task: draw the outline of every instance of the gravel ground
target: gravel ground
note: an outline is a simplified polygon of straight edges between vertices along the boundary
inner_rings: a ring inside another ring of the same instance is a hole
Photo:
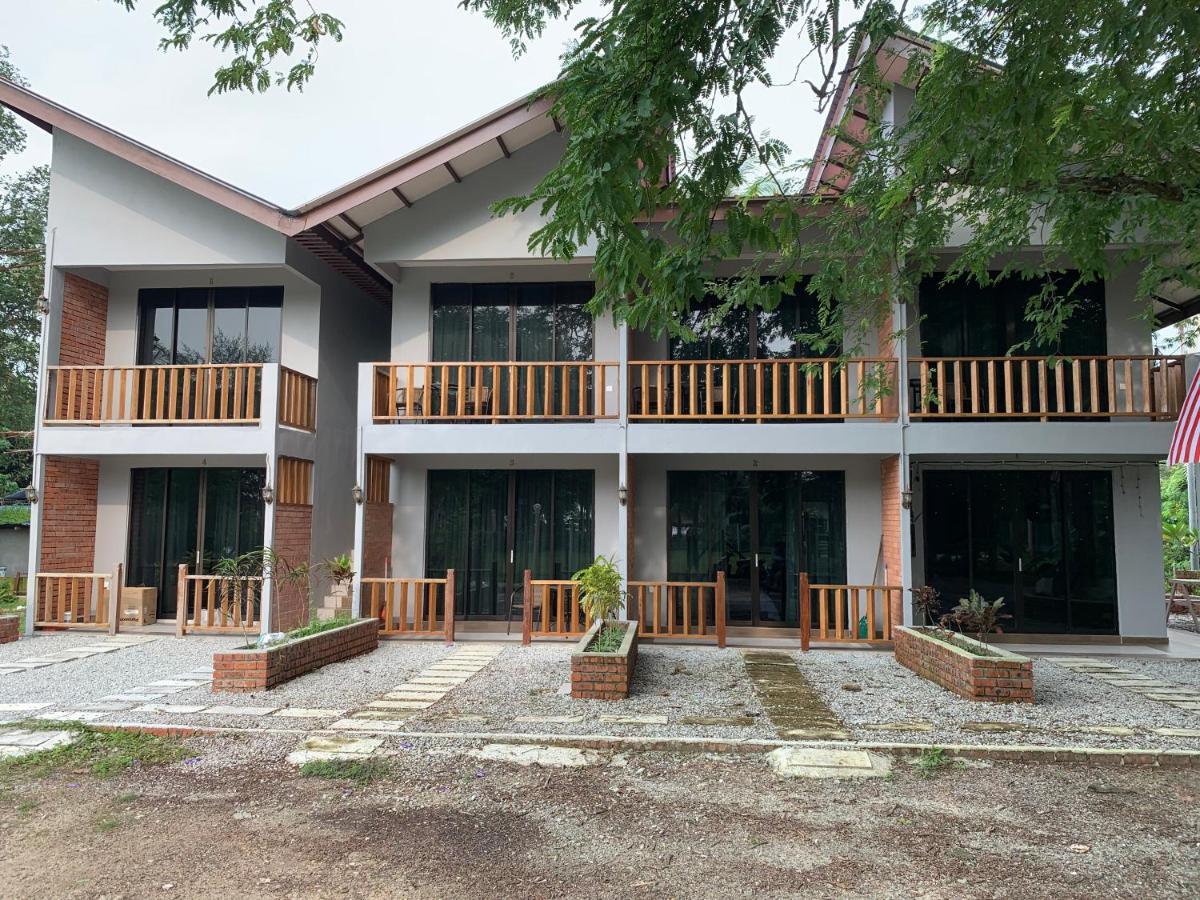
[[[0,645],[0,665],[26,658],[40,656],[103,640],[106,634],[98,632],[68,632],[56,633],[40,632],[31,637]],[[0,691],[3,690],[3,681],[0,681]]]
[[[409,719],[415,730],[506,731],[529,733],[562,733],[651,734],[671,736],[774,737],[776,732],[762,712],[737,650],[641,644],[631,695],[627,701],[574,700],[559,690],[569,683],[569,645],[536,644],[529,647],[507,647],[493,663],[426,712]],[[600,721],[601,715],[667,715],[668,725],[624,725]],[[692,716],[725,718],[752,717],[755,723],[749,726],[685,725],[680,720]],[[584,717],[580,722],[516,722],[522,716]],[[466,716],[484,716],[483,722],[461,718]]]
[[[1035,704],[1009,704],[970,702],[903,668],[889,652],[831,651],[792,654],[817,691],[861,740],[905,740],[928,743],[1073,745],[1200,749],[1200,739],[1163,737],[1149,733],[1149,728],[1166,727],[1200,729],[1200,713],[1178,710],[1083,674],[1074,673],[1048,660],[1034,660]],[[1137,660],[1127,657],[1111,660],[1120,667],[1167,680],[1166,667],[1182,667],[1193,680],[1200,674],[1200,663],[1184,661]],[[881,732],[855,726],[920,719],[934,724],[933,732]],[[1027,732],[975,732],[958,727],[967,722],[998,722],[1032,726]],[[1069,732],[1064,729],[1100,725],[1124,726],[1144,731],[1132,737]],[[845,690],[845,684],[859,685],[860,691]]]
[[[1192,621],[1191,616],[1186,614],[1172,614],[1168,620],[1168,627],[1170,628],[1193,633],[1197,633]]]
[[[376,651],[342,662],[329,665],[268,691],[241,694],[212,692],[211,684],[171,694],[156,702],[187,705],[353,710],[391,690],[415,673],[451,652],[441,642],[417,642],[383,641]],[[215,715],[205,711],[185,717],[197,724],[214,727],[309,729],[327,725],[329,720],[245,715]],[[140,723],[159,724],[179,723],[181,717],[176,715],[124,712],[106,718],[113,720],[135,720]]]

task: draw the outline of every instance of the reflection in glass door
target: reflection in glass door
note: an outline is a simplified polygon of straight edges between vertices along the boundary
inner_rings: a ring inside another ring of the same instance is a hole
[[[799,622],[798,577],[803,567],[814,583],[844,583],[846,566],[845,539],[844,472],[668,472],[669,537],[668,542],[668,576],[669,580],[713,581],[718,571],[726,572],[726,613],[731,624],[796,626]]]

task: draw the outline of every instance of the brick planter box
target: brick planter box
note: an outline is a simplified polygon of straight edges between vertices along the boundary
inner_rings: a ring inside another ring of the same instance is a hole
[[[625,636],[620,647],[615,652],[591,652],[586,649],[600,629],[602,622],[596,621],[576,645],[571,655],[571,696],[575,699],[589,699],[620,700],[628,697],[637,659],[638,641],[638,623],[634,621],[618,623],[626,626]]]
[[[1034,702],[1032,664],[1030,659],[992,645],[987,645],[988,656],[975,655],[967,650],[930,636],[922,628],[896,627],[893,631],[894,652],[898,662],[925,678],[952,692],[971,700],[998,702]],[[955,640],[964,645],[984,648],[983,644],[957,634]]]
[[[379,619],[357,620],[350,624],[276,646],[260,649],[238,649],[215,653],[213,659],[213,692],[250,692],[267,690],[328,664],[345,660],[375,650],[378,645]]]
[[[0,644],[14,642],[19,639],[19,618],[15,615],[4,615],[0,617]]]

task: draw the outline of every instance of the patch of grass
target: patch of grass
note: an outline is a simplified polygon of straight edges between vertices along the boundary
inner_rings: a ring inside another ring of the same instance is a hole
[[[21,776],[43,778],[61,771],[86,772],[100,778],[112,777],[137,766],[168,764],[180,760],[186,755],[185,748],[177,741],[140,733],[116,731],[99,731],[80,723],[39,723],[21,723],[20,727],[30,729],[70,730],[75,733],[72,742],[58,747],[0,761],[0,778]]]
[[[282,638],[269,644],[268,647],[277,647],[296,640],[352,624],[356,620],[348,616],[340,616],[324,621],[314,621],[285,633]],[[250,644],[249,649],[258,649],[258,644]]]
[[[601,628],[587,648],[587,652],[615,652],[620,648],[625,636],[626,628],[622,626],[606,626]]]
[[[120,820],[115,817],[109,816],[105,816],[98,820],[95,825],[96,831],[103,834],[112,832],[118,828],[121,824]]]
[[[140,795],[135,792],[125,792],[115,797],[115,803],[122,806],[128,806],[138,800]]]
[[[945,749],[938,747],[929,747],[924,750],[916,760],[914,764],[920,774],[925,777],[932,777],[941,769],[949,765],[951,761],[947,756]]]
[[[384,777],[387,767],[383,761],[376,759],[358,760],[338,759],[312,760],[303,764],[300,769],[300,776],[308,778],[318,778],[351,781],[360,787]]]
[[[40,806],[40,801],[32,800],[23,800],[18,803],[15,809],[16,814],[21,817],[26,817]]]

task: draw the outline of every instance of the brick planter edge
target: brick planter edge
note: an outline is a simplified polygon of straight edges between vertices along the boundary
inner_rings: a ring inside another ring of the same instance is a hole
[[[345,626],[322,632],[277,646],[260,649],[238,649],[213,653],[213,692],[244,693],[270,689],[328,664],[345,660],[375,650],[378,645],[379,620],[374,618],[355,621]]]
[[[14,642],[19,639],[19,618],[15,615],[4,615],[0,617],[0,644]]]
[[[925,629],[899,626],[893,629],[894,654],[898,662],[921,676],[950,691],[971,700],[995,702],[1034,702],[1032,659],[987,644],[988,656],[980,656],[926,634]],[[956,640],[968,645],[983,648],[982,643],[956,634]]]
[[[632,621],[615,623],[626,626],[625,636],[620,647],[614,652],[593,652],[585,650],[605,623],[596,620],[582,637],[571,654],[571,695],[573,699],[587,699],[620,700],[628,697],[637,659],[638,641],[638,622]]]

